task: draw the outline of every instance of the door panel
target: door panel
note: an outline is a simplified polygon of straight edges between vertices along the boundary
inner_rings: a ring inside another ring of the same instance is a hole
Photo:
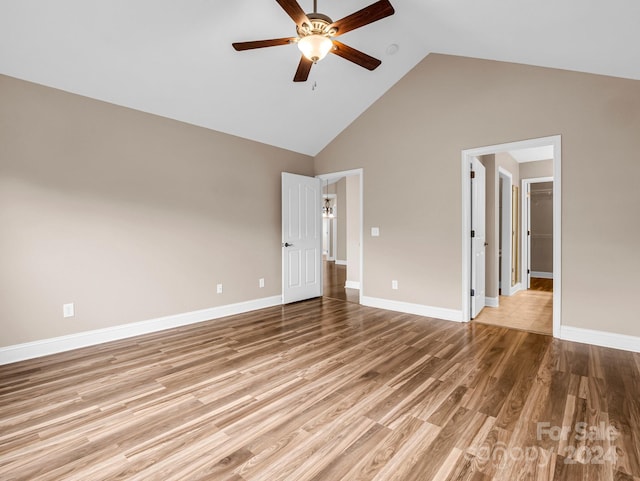
[[[486,248],[485,243],[486,238],[485,215],[486,192],[485,176],[485,168],[477,158],[473,158],[471,168],[474,174],[471,180],[471,228],[473,232],[471,240],[471,287],[473,294],[471,298],[471,319],[475,318],[485,306],[485,269],[486,261],[485,252]]]
[[[322,258],[321,184],[319,179],[287,173],[282,173],[282,221],[283,302],[288,303],[320,296],[322,295],[321,263]]]

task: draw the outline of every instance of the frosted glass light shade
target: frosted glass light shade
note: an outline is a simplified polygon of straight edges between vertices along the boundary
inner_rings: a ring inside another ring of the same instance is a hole
[[[315,63],[324,58],[332,48],[333,44],[330,38],[322,35],[313,34],[301,38],[298,42],[298,47],[304,56]]]

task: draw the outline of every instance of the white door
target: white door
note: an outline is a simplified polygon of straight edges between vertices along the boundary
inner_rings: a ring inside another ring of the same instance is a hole
[[[320,179],[282,172],[282,246],[283,304],[321,296],[322,292],[322,238],[321,183]]]
[[[474,157],[471,166],[471,319],[475,318],[485,306],[485,265],[486,261],[485,254],[485,241],[486,237],[485,228],[485,192],[486,188],[485,179],[485,169],[478,159]]]
[[[525,263],[523,267],[525,269],[524,273],[526,277],[526,289],[529,289],[531,284],[531,184],[528,182],[524,182],[525,196],[524,214],[526,233]]]

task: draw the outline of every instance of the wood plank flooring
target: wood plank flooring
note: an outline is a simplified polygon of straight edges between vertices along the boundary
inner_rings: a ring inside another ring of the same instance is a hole
[[[323,260],[323,293],[324,297],[351,302],[359,303],[359,289],[345,288],[346,280],[346,271],[347,267],[344,265],[338,265],[333,261]]]
[[[520,291],[511,296],[499,296],[499,307],[485,307],[476,318],[474,322],[493,325],[543,334],[552,335],[553,329],[553,279],[531,278],[531,289]]]
[[[478,324],[461,324],[380,310],[329,299],[315,299],[0,367],[0,478],[4,480],[146,480],[309,481],[370,480],[383,481],[590,480],[640,481],[640,354],[554,340],[548,336]]]

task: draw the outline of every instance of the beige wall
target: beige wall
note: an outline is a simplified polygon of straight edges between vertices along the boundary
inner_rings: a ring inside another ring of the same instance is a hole
[[[496,169],[500,167],[512,174],[512,179],[513,185],[520,186],[519,178],[520,180],[520,165],[509,153],[505,152],[495,153],[496,165]],[[553,175],[553,167],[551,167],[551,175]]]
[[[338,202],[337,217],[337,253],[336,260],[347,262],[347,236],[346,232],[347,226],[346,199],[346,178],[341,178],[336,184],[336,189]]]
[[[520,178],[523,179],[547,177],[553,177],[553,159],[547,159],[549,160],[544,160],[529,162],[524,162],[519,165]]]
[[[563,246],[562,319],[564,325],[640,336],[635,298],[640,288],[640,260],[636,240],[640,234],[640,190],[636,186],[640,171],[637,154],[640,150],[640,81],[622,79],[514,64],[433,54],[428,56],[346,129],[314,159],[317,173],[364,167],[364,295],[461,310],[461,150],[558,134],[562,135]],[[380,226],[381,237],[372,239],[368,234],[371,226]],[[390,279],[399,279],[400,290],[392,291]]]
[[[496,172],[497,180],[496,179],[498,195],[500,190],[499,177],[499,168],[505,170],[512,175],[512,187],[516,185],[519,189],[520,184],[519,180],[520,164],[507,152],[499,152],[495,154]],[[514,274],[516,268],[516,264],[520,259],[521,250],[520,245],[521,231],[518,225],[516,228],[516,245],[519,251],[515,254],[511,251],[511,269],[512,275],[504,279],[504,287],[513,286],[519,283],[519,276],[517,281],[513,283],[511,278]],[[500,267],[499,249],[500,249],[499,243],[495,248],[499,251],[495,254],[498,264],[498,270]],[[496,219],[499,219],[500,213],[499,203],[496,201]],[[512,249],[511,243],[509,243],[509,248],[502,251],[504,252],[510,252]],[[513,210],[512,212],[511,221],[513,221]],[[511,192],[508,197],[512,199]],[[498,233],[500,230],[500,226],[498,226]],[[517,206],[512,205],[512,209]],[[519,265],[521,269],[521,260]],[[497,280],[501,279],[498,276]]]
[[[346,179],[346,216],[347,220],[346,225],[347,257],[347,270],[346,277],[347,283],[360,283],[360,184],[360,180],[359,176],[348,176]]]
[[[0,347],[259,298],[281,295],[280,171],[313,175],[312,158],[291,152],[13,79],[0,75]],[[62,303],[75,302],[76,317],[62,319]],[[224,294],[215,294],[215,283],[224,283]],[[266,288],[258,289],[258,278],[265,277]]]

